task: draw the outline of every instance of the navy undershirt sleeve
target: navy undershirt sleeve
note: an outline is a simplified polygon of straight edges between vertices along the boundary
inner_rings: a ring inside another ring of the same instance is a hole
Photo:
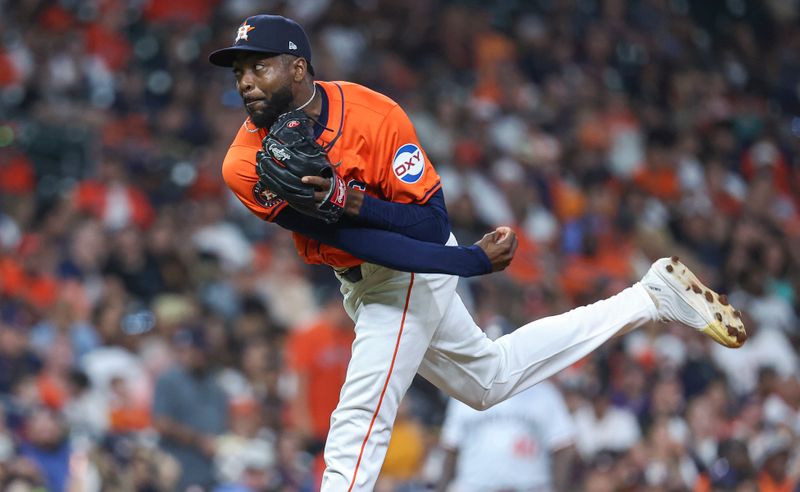
[[[492,266],[486,254],[477,246],[447,246],[431,242],[420,241],[395,232],[379,229],[364,227],[345,217],[337,224],[328,224],[318,219],[304,215],[290,207],[286,207],[275,217],[274,222],[285,228],[347,252],[360,259],[401,271],[421,273],[441,273],[467,277],[491,273]]]
[[[386,201],[375,198],[365,194],[358,218],[360,222],[371,227],[399,233],[408,237],[428,242],[443,244],[447,243],[450,233],[450,226],[443,193],[440,188],[425,204],[405,204]]]

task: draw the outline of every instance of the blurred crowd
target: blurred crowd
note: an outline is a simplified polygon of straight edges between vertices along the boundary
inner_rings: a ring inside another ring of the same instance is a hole
[[[299,21],[310,35],[318,78],[358,82],[393,97],[408,113],[443,182],[452,228],[462,245],[472,243],[495,225],[514,225],[522,246],[507,272],[461,281],[459,289],[479,324],[496,336],[524,323],[608,296],[637,280],[658,256],[677,255],[743,311],[750,340],[738,351],[720,348],[697,332],[658,322],[610,343],[553,379],[555,400],[567,413],[559,447],[576,453],[540,490],[609,491],[797,491],[800,477],[800,324],[800,2],[793,0],[301,0],[0,0],[0,487],[7,491],[312,491],[317,486],[329,413],[336,403],[353,335],[330,268],[301,264],[288,233],[252,217],[223,186],[219,166],[245,115],[230,72],[210,66],[205,57],[213,49],[230,45],[242,19],[256,13],[281,13]],[[376,491],[471,490],[446,464],[472,437],[455,433],[446,397],[420,379],[407,395]],[[526,441],[518,451],[550,450]],[[494,466],[488,450],[480,461]]]

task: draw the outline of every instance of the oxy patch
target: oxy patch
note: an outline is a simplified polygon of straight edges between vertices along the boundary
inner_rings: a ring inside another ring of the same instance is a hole
[[[397,150],[394,156],[392,166],[395,176],[403,182],[411,184],[418,182],[423,176],[425,168],[425,156],[421,149],[415,144],[410,143],[402,146]]]

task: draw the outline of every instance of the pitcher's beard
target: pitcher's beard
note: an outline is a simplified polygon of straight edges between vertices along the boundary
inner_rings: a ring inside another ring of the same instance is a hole
[[[258,128],[270,128],[280,115],[288,111],[293,100],[293,96],[290,87],[286,86],[273,93],[272,97],[263,105],[264,109],[252,111],[247,110],[253,125]]]

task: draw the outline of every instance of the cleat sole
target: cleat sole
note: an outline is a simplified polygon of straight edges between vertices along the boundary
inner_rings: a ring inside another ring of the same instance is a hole
[[[741,317],[741,312],[731,306],[726,296],[718,294],[701,283],[698,278],[675,257],[670,257],[670,263],[660,265],[656,273],[675,294],[683,299],[707,324],[699,330],[721,345],[731,348],[740,348],[748,338]]]

